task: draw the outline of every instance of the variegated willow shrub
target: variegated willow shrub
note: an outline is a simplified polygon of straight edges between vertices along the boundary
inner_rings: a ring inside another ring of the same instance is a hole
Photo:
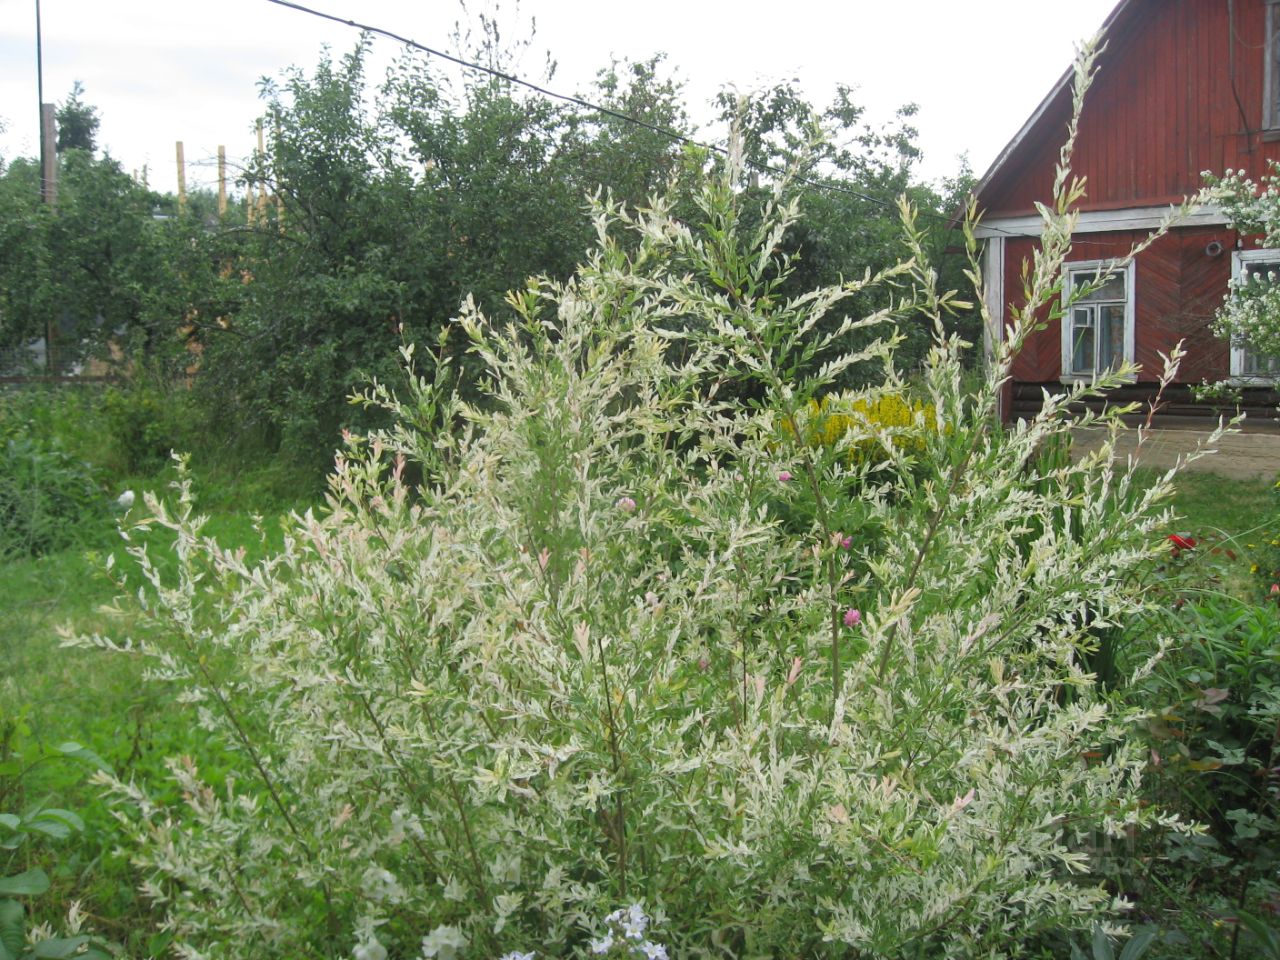
[[[84,641],[143,654],[203,730],[241,758],[237,774],[208,783],[192,757],[172,761],[184,804],[154,802],[146,785],[104,778],[150,896],[188,958],[585,956],[609,934],[601,918],[636,904],[653,922],[648,934],[678,957],[1013,957],[1038,932],[1092,924],[1111,898],[1090,875],[1095,838],[1140,828],[1160,815],[1139,801],[1140,758],[1126,739],[1132,717],[1114,712],[1081,665],[1092,629],[1143,609],[1134,574],[1160,547],[1166,482],[1141,490],[1103,454],[1038,473],[1034,452],[1070,428],[1065,397],[1007,434],[993,420],[999,381],[1054,290],[1071,216],[1050,217],[1026,312],[998,345],[993,377],[975,396],[961,387],[964,344],[945,334],[940,316],[959,301],[938,293],[906,210],[911,259],[885,273],[784,301],[772,294],[789,265],[776,248],[798,210],[780,187],[759,230],[741,234],[733,169],[705,187],[696,231],[660,203],[633,216],[605,203],[596,208],[599,243],[570,283],[536,281],[510,298],[511,317],[494,321],[467,307],[456,325],[488,368],[487,405],[460,402],[443,367],[417,376],[403,400],[376,386],[363,400],[390,408],[399,425],[381,434],[350,438],[336,462],[327,509],[295,518],[282,552],[256,565],[204,538],[185,487],[174,506],[151,500],[152,523],[173,531],[178,574],[166,577],[140,548],[149,625],[133,636]],[[897,324],[932,322],[938,332],[910,425],[854,417],[831,445],[804,442],[804,412],[849,367],[880,371],[878,383],[848,400],[869,407],[905,391],[892,366]],[[841,316],[846,297],[875,283],[897,290],[890,308],[866,319]],[[746,406],[717,400],[719,385],[747,379],[768,402]],[[803,502],[812,521],[800,532],[778,516]]]

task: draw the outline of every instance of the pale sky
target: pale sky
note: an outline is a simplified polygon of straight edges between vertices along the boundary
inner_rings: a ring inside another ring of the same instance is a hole
[[[708,125],[710,98],[726,84],[747,93],[793,77],[816,104],[825,105],[838,82],[852,86],[871,119],[887,119],[901,103],[917,102],[924,177],[954,175],[965,152],[975,173],[982,174],[1071,62],[1074,43],[1097,30],[1117,0],[897,0],[845,0],[841,3],[801,0],[768,4],[755,0],[650,0],[644,4],[578,0],[506,0],[496,10],[505,36],[522,36],[535,17],[534,51],[549,52],[560,66],[549,88],[563,93],[585,93],[596,72],[613,58],[639,60],[661,51],[686,85],[686,100],[705,140],[724,135]],[[174,141],[184,140],[188,186],[216,183],[214,160],[220,143],[234,162],[253,148],[253,121],[261,112],[256,82],[291,65],[312,69],[325,43],[337,54],[348,52],[358,39],[358,31],[259,0],[113,0],[40,0],[45,101],[61,103],[78,79],[102,120],[97,142],[132,171],[148,164],[150,185],[160,190],[176,190]],[[0,0],[0,124],[0,158],[38,155],[35,0]],[[466,17],[457,0],[300,0],[304,5],[390,30],[433,48],[450,49],[454,23]],[[390,40],[375,39],[368,77],[376,82],[401,48]],[[543,56],[529,53],[517,72],[539,81]],[[495,12],[495,0],[470,0],[470,10]],[[459,67],[439,68],[457,79]]]

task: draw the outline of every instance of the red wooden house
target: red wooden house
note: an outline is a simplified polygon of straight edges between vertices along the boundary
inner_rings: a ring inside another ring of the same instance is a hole
[[[1084,102],[1072,171],[1088,181],[1064,289],[1094,278],[1159,223],[1170,207],[1203,186],[1202,172],[1242,169],[1255,180],[1268,172],[1268,160],[1280,159],[1280,0],[1121,0],[1106,22],[1098,74]],[[1234,274],[1280,263],[1280,250],[1266,250],[1229,228],[1220,210],[1202,207],[1083,301],[1033,338],[1016,362],[1004,415],[1018,417],[1037,410],[1043,390],[1059,391],[1072,382],[1092,377],[1124,357],[1143,366],[1127,395],[1149,395],[1162,366],[1158,355],[1183,339],[1187,350],[1170,410],[1183,413],[1194,411],[1186,385],[1234,378],[1261,409],[1279,368],[1213,336],[1209,326]],[[1054,169],[1071,109],[1071,76],[1068,71],[1001,154],[977,187],[985,241],[983,269],[990,310],[1002,331],[1010,303],[1020,294],[1021,263],[1033,255],[1040,225],[1033,203],[1050,200]]]

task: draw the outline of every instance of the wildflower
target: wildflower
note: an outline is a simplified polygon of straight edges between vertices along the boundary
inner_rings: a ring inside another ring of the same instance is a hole
[[[778,481],[784,483],[790,482],[793,478],[793,476],[789,471],[783,470],[778,473]]]
[[[504,955],[499,960],[534,960],[535,956],[535,952],[531,951],[527,953],[521,953],[516,951],[512,951]]]
[[[439,926],[422,940],[422,957],[431,960],[453,960],[467,944],[467,940],[456,927],[448,926]]]
[[[624,513],[631,513],[635,511],[637,505],[635,500],[628,496],[622,496],[617,499],[614,506],[620,511]]]
[[[1196,540],[1186,535],[1178,534],[1171,534],[1167,538],[1174,548],[1175,557],[1180,551],[1193,549],[1197,544]]]
[[[353,954],[354,960],[386,960],[387,956],[387,951],[375,937],[363,943],[357,945],[353,950]]]
[[[665,946],[648,941],[646,941],[640,946],[647,960],[668,960],[668,956]]]
[[[849,608],[845,613],[843,619],[844,625],[849,628],[857,626],[861,621],[861,612],[855,608]]]
[[[628,910],[626,915],[622,920],[622,927],[625,936],[630,939],[642,940],[647,924],[647,918],[639,904],[633,904]]]
[[[1273,583],[1270,588],[1269,594],[1273,596],[1280,595],[1280,583]]]
[[[115,501],[116,506],[123,511],[127,511],[132,508],[135,502],[135,493],[130,489],[126,489]]]
[[[592,940],[590,944],[592,954],[602,955],[608,952],[612,947],[614,943],[612,934],[606,934],[602,939],[596,940]]]
[[[852,549],[853,539],[851,536],[845,536],[840,541],[840,545],[842,549],[847,551]]]

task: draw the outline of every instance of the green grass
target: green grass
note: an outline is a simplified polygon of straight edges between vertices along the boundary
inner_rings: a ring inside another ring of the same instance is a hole
[[[1268,524],[1280,505],[1280,497],[1271,482],[1227,479],[1212,473],[1188,473],[1181,474],[1176,482],[1174,508],[1184,517],[1185,529],[1195,535],[1213,532],[1230,541],[1244,543]]]

